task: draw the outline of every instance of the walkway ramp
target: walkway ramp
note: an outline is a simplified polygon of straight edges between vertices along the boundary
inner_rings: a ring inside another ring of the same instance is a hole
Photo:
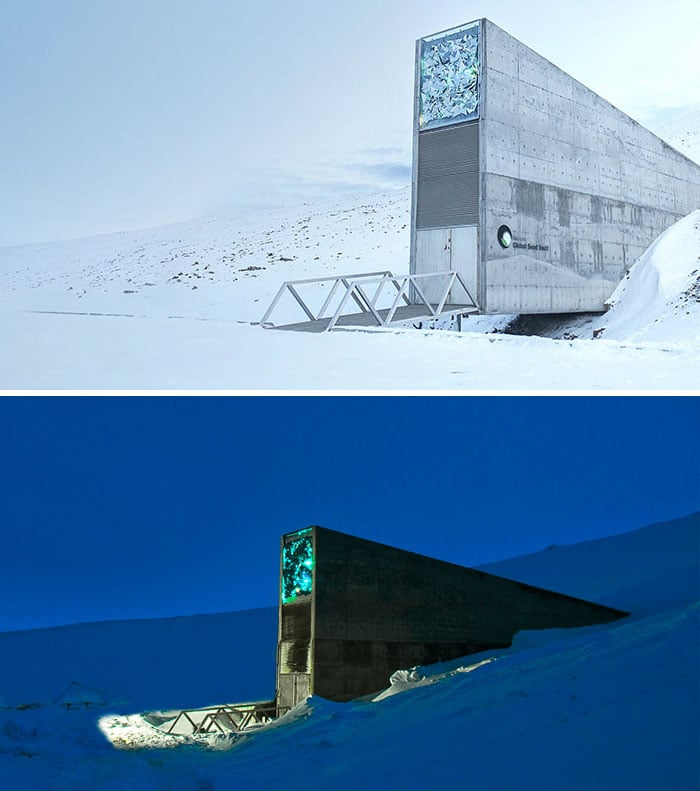
[[[320,333],[339,328],[347,329],[395,326],[407,321],[430,321],[446,315],[465,315],[479,311],[478,304],[458,272],[452,271],[398,276],[389,271],[376,272],[284,282],[260,323],[263,328]],[[271,319],[286,294],[290,295],[305,318],[299,321],[274,324]],[[319,301],[319,292],[323,301],[316,311],[311,304],[314,297]]]
[[[145,720],[166,734],[180,736],[249,731],[259,728],[274,721],[289,711],[289,707],[279,707],[274,701],[266,702],[227,704],[200,709],[189,709],[161,714],[157,712],[143,715]]]

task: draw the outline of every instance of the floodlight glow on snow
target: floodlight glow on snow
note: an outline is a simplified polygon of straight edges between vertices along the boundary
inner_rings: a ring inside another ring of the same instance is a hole
[[[308,595],[312,592],[314,559],[313,554],[313,532],[310,528],[285,537],[282,562],[282,604],[288,604],[294,602],[298,597]]]
[[[421,44],[420,73],[420,129],[424,130],[478,118],[479,114],[479,79],[480,63],[479,48],[480,26],[477,22],[423,40]]]

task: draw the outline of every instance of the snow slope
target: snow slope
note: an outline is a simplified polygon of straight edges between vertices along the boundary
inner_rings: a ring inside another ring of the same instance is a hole
[[[700,164],[700,105],[677,119],[660,127],[656,132],[661,137],[692,160]]]
[[[112,706],[73,710],[56,706],[0,712],[0,788],[112,789],[157,788],[179,789],[276,788],[414,788],[474,785],[488,789],[693,789],[697,787],[698,631],[700,610],[697,601],[700,513],[626,534],[569,547],[559,547],[485,567],[490,571],[629,608],[632,617],[606,626],[518,634],[511,650],[481,653],[446,665],[421,668],[396,680],[405,691],[377,702],[331,703],[315,697],[270,728],[214,751],[193,747],[176,750],[124,752],[114,750],[97,729],[97,718],[114,710]],[[65,653],[69,642],[81,673],[90,665],[82,659],[97,651],[88,632],[53,629],[23,634],[44,658],[43,675],[53,679],[52,652]],[[26,653],[17,652],[17,635],[0,635],[0,654],[6,658],[1,677],[7,689],[22,683],[28,691],[37,669],[22,667]],[[190,698],[209,683],[200,673],[181,668],[180,685]],[[129,642],[135,662],[106,674],[126,687],[139,658],[138,641]],[[236,659],[227,652],[209,654],[216,672]],[[176,657],[163,657],[163,664],[178,666]],[[54,686],[61,686],[66,674],[58,672]],[[143,685],[144,703],[154,698]],[[423,677],[423,683],[405,683],[409,678]],[[128,624],[123,624],[121,639],[127,639]],[[105,637],[115,625],[103,625]]]
[[[106,313],[154,319],[214,320],[229,323],[258,321],[283,281],[328,276],[341,273],[389,269],[407,272],[410,213],[408,189],[325,204],[303,205],[287,209],[192,221],[143,231],[120,233],[80,240],[0,249],[0,308],[51,311]]]
[[[687,517],[653,525],[628,533],[570,546],[554,546],[541,552],[482,566],[482,570],[530,584],[564,592],[570,595],[593,599],[607,605],[633,611],[637,615],[647,615],[690,605],[700,597],[698,570],[698,528],[700,524],[700,514],[694,514]]]
[[[73,683],[101,694],[112,710],[130,712],[134,710],[204,706],[252,694],[254,700],[274,698],[275,689],[275,668],[277,607],[249,611],[152,620],[102,622],[0,634],[0,698],[6,706],[48,705]]]
[[[491,334],[509,319],[471,318],[464,333],[406,329],[312,335],[262,330],[257,323],[284,280],[389,269],[398,274],[408,271],[409,190],[323,205],[186,223],[150,230],[47,245],[32,245],[0,250],[0,389],[88,389],[445,390],[700,389],[700,342],[697,331],[700,305],[694,298],[685,303],[685,312],[667,316],[661,334],[652,317],[639,311],[639,296],[654,303],[666,300],[678,305],[683,295],[666,288],[687,288],[681,265],[691,267],[700,252],[697,236],[685,223],[669,231],[647,261],[661,276],[637,294],[619,294],[616,309],[618,331],[608,326],[601,340],[591,344],[592,319],[566,326],[559,339]],[[299,320],[304,316],[289,296],[274,320]],[[326,292],[319,288],[314,298],[320,305]],[[663,273],[670,267],[678,275],[669,280]],[[672,257],[684,247],[683,260]]]

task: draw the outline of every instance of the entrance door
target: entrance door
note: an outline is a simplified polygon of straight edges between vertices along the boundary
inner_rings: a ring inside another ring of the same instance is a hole
[[[472,294],[476,299],[477,273],[477,226],[467,226],[454,228],[421,230],[417,232],[415,262],[414,270],[416,274],[434,273],[457,270]],[[447,283],[437,278],[433,280],[418,281],[421,289],[429,301],[438,302]],[[462,288],[458,285],[449,300],[463,305],[467,300]]]
[[[450,229],[431,229],[417,231],[414,274],[426,274],[450,270],[451,253],[450,248]],[[445,284],[437,277],[417,280],[418,286],[429,302],[435,303],[439,302]],[[414,293],[411,298],[415,303],[420,303],[418,296]]]
[[[458,272],[475,300],[477,296],[477,226],[471,226],[451,229],[450,247],[451,251],[450,270]],[[458,284],[451,298],[454,303],[463,303],[468,299],[463,290]]]

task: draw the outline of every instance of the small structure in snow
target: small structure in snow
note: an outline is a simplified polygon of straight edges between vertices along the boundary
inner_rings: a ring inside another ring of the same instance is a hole
[[[51,703],[66,709],[78,709],[97,708],[105,706],[109,703],[106,696],[101,693],[83,686],[76,682],[73,682]]]

